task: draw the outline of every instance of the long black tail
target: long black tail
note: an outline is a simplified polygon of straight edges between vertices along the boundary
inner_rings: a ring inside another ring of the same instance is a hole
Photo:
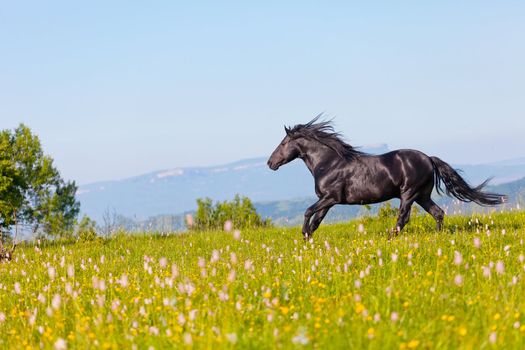
[[[483,183],[476,187],[472,187],[447,163],[436,157],[430,157],[434,167],[435,176],[435,183],[438,194],[442,193],[441,183],[444,183],[445,187],[445,191],[447,195],[451,195],[464,202],[473,202],[485,206],[491,206],[503,203],[507,201],[507,196],[499,194],[483,192],[482,190],[486,185],[490,179],[485,180]]]

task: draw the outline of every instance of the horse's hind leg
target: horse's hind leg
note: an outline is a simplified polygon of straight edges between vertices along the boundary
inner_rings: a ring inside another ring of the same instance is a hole
[[[413,200],[401,200],[396,228],[397,233],[399,233],[409,221],[410,217],[410,213],[411,207],[413,203]]]
[[[410,212],[411,206],[413,203],[413,199],[409,200],[407,200],[401,199],[396,227],[391,231],[389,235],[389,240],[393,237],[398,235],[400,231],[401,231],[408,222],[410,217]]]
[[[435,219],[436,223],[436,229],[441,232],[444,215],[444,212],[436,203],[432,201],[430,197],[429,197],[422,200],[418,199],[416,202]]]

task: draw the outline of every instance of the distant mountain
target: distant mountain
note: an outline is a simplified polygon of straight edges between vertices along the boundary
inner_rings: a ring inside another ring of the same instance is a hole
[[[208,167],[176,168],[159,171],[118,181],[106,181],[80,186],[77,196],[81,203],[82,212],[99,221],[105,212],[109,209],[127,217],[140,220],[157,215],[179,213],[194,209],[196,205],[196,198],[209,197],[215,200],[223,200],[230,199],[237,193],[247,196],[254,201],[260,201],[283,200],[314,195],[313,180],[310,173],[300,160],[296,160],[283,167],[277,172],[272,171],[266,166],[267,158],[260,157],[223,165]],[[383,153],[388,151],[388,147],[382,144],[376,146],[364,148],[363,151],[374,153]]]
[[[525,163],[525,157],[521,157],[517,158],[509,159],[506,160],[490,163],[490,165],[501,166],[505,166],[524,165]]]
[[[80,186],[77,196],[81,203],[81,211],[100,222],[105,211],[111,210],[135,221],[143,221],[151,217],[187,212],[196,209],[196,198],[209,197],[216,201],[230,199],[237,193],[247,196],[259,205],[260,211],[269,208],[277,202],[288,201],[295,198],[303,198],[315,197],[313,178],[301,160],[296,160],[274,172],[266,166],[267,157],[244,160],[229,164],[207,167],[178,168],[168,169],[117,181],[106,181]],[[454,166],[463,169],[465,177],[472,183],[476,184],[494,174],[494,183],[508,182],[525,176],[525,159],[508,161],[503,164],[469,165]],[[384,144],[366,147],[361,150],[369,153],[378,154],[388,152],[388,147]]]
[[[525,202],[525,177],[521,178],[521,179],[507,183],[489,187],[489,190],[499,193],[509,195],[509,204],[520,204],[522,209]]]
[[[302,224],[305,210],[317,200],[314,196],[305,198],[276,201],[255,202],[254,204],[258,213],[264,218],[269,218],[278,226],[296,226]],[[115,224],[129,231],[147,231],[168,232],[185,230],[185,224],[184,213],[175,215],[160,215],[151,217],[144,220],[133,220],[122,217],[118,217]],[[375,215],[382,203],[368,207],[359,205],[337,205],[331,208],[323,223],[348,221],[353,218],[365,215]],[[523,208],[525,204],[525,177],[519,180],[504,184],[487,187],[488,191],[509,195],[509,202],[502,207]],[[490,208],[484,208],[472,203],[464,203],[450,197],[436,195],[434,199],[448,214],[467,213],[476,211],[493,210]],[[399,200],[392,200],[392,206],[397,207]]]
[[[265,158],[255,158],[213,167],[189,168],[180,168],[165,170],[118,181],[102,182],[79,187],[78,196],[83,212],[96,219],[100,219],[105,211],[109,208],[125,216],[140,219],[162,214],[179,213],[196,208],[196,198],[209,197],[215,200],[223,200],[230,199],[237,193],[245,195],[255,201],[281,200],[313,194],[313,181],[307,169],[297,161],[275,173],[268,169]],[[305,188],[310,190],[305,193]]]
[[[480,183],[488,178],[493,178],[491,182],[493,184],[500,184],[513,181],[518,180],[525,176],[525,163],[502,164],[492,163],[494,164],[462,165],[454,166],[462,170],[462,173],[471,183],[476,184]]]

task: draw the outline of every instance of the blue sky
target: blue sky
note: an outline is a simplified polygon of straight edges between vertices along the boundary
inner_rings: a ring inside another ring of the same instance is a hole
[[[282,126],[305,122],[321,111],[336,118],[336,126],[352,145],[387,143],[390,148],[416,148],[454,163],[476,163],[525,156],[525,39],[525,3],[520,1],[362,2],[260,2],[92,1],[88,2],[54,1],[16,1],[3,3],[0,9],[0,128],[11,128],[23,121],[39,135],[47,153],[53,157],[64,177],[82,183],[127,177],[155,170],[180,166],[209,165],[270,154],[283,136]]]

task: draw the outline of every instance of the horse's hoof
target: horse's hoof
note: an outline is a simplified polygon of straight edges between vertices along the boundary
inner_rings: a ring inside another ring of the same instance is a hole
[[[400,231],[396,229],[392,228],[389,233],[388,238],[389,241],[393,238],[397,237]]]

